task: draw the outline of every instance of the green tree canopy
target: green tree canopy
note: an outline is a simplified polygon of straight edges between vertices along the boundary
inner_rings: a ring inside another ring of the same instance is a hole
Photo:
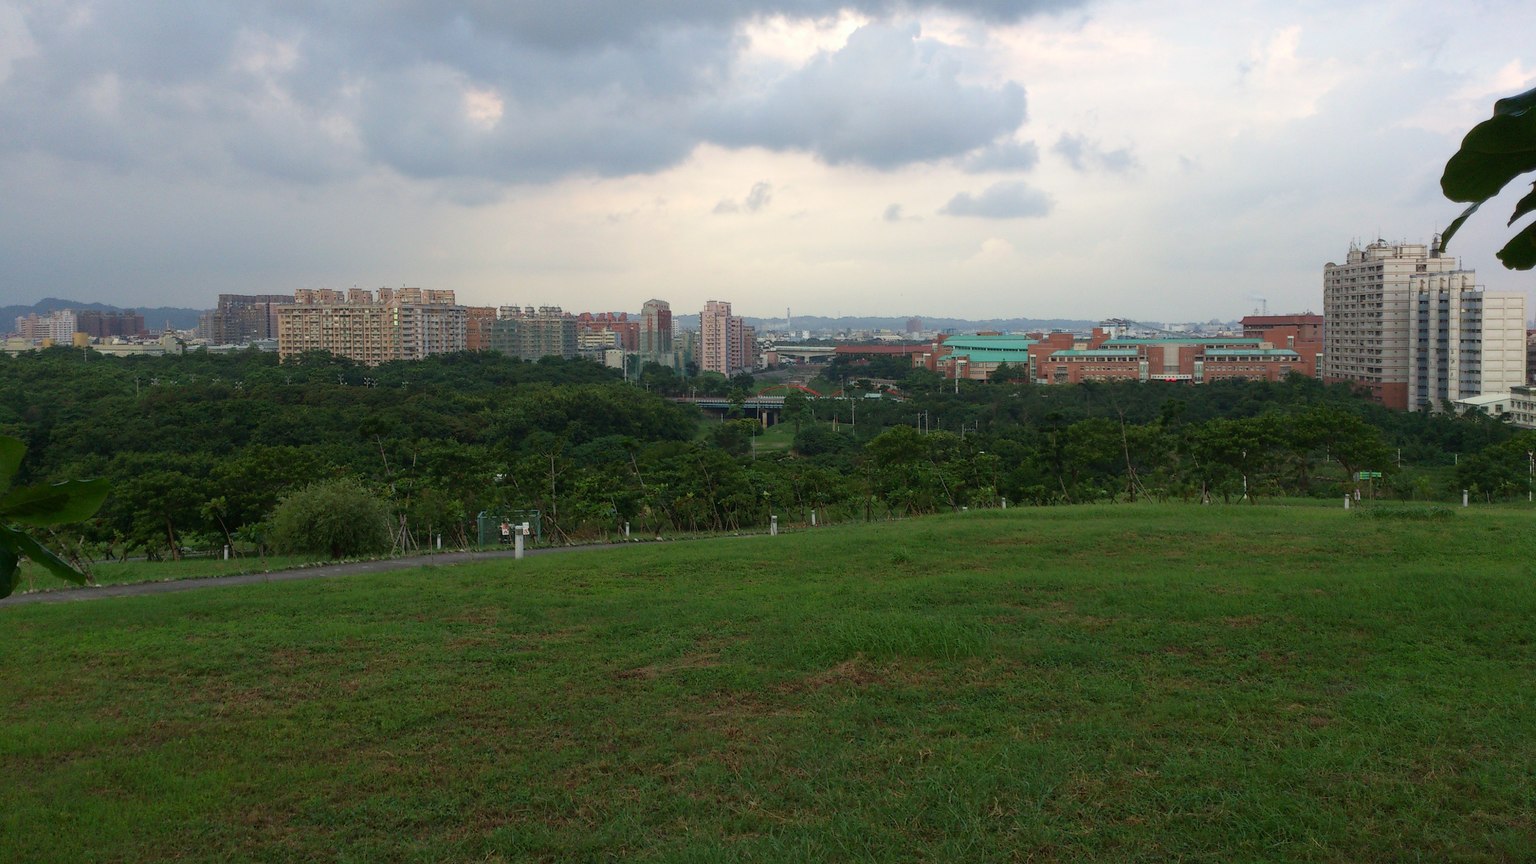
[[[324,554],[333,559],[388,551],[392,542],[389,519],[390,511],[383,499],[357,481],[348,477],[311,484],[286,496],[278,505],[272,515],[271,541],[278,552]]]

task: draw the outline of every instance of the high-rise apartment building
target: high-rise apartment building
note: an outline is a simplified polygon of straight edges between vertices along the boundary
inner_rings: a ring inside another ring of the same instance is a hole
[[[220,294],[216,308],[202,317],[201,325],[202,335],[212,344],[243,344],[251,341],[276,338],[278,333],[278,310],[280,306],[294,303],[295,295],[244,295]]]
[[[731,319],[731,367],[740,372],[751,372],[756,366],[757,357],[756,334],[754,328],[745,324],[744,318],[734,315]]]
[[[1391,408],[1409,409],[1409,342],[1413,276],[1457,272],[1458,261],[1422,244],[1390,244],[1380,239],[1362,248],[1352,244],[1344,264],[1327,263],[1324,268],[1324,349],[1321,375],[1326,382],[1348,382],[1368,390],[1373,399]]]
[[[755,331],[745,323],[743,318],[731,314],[730,302],[709,300],[701,313],[698,363],[702,371],[718,373],[729,377],[754,368],[756,360]]]
[[[76,314],[76,332],[84,333],[93,338],[101,339],[138,336],[145,332],[143,315],[135,311],[109,311],[87,310]]]
[[[1329,263],[1324,268],[1324,351],[1321,376],[1329,382],[1348,382],[1367,389],[1375,400],[1391,408],[1447,410],[1453,400],[1507,391],[1523,382],[1525,374],[1524,295],[1481,291],[1475,284],[1475,272],[1461,268],[1457,259],[1442,254],[1436,244],[1390,244],[1380,239],[1362,248],[1352,245],[1344,265]]]
[[[585,333],[611,333],[617,338],[619,349],[629,354],[638,353],[641,327],[640,321],[631,321],[627,313],[604,312],[600,313],[583,312],[576,316],[578,331]]]
[[[641,323],[639,339],[639,352],[646,361],[671,366],[674,354],[672,313],[668,301],[652,299],[645,302],[641,310]]]
[[[1487,292],[1475,287],[1473,272],[1461,270],[1444,273],[1430,273],[1413,275],[1409,326],[1408,407],[1451,411],[1453,401],[1488,394],[1506,393],[1524,384],[1526,368],[1525,339],[1525,296],[1519,293]]]
[[[55,344],[65,345],[72,344],[77,327],[77,317],[75,311],[68,309],[62,309],[40,316],[34,313],[16,318],[16,330],[23,339],[34,341],[50,341]]]
[[[578,355],[578,322],[576,316],[565,312],[559,306],[526,307],[502,306],[492,329],[492,349],[525,360],[534,361],[546,356],[554,356],[571,359]]]
[[[456,305],[453,291],[413,289],[380,289],[377,299],[369,290],[354,288],[344,292],[327,289],[304,289],[295,292],[293,304],[278,306],[278,351],[282,360],[309,351],[325,351],[370,365],[397,360],[417,360],[429,355],[465,350],[466,318],[464,307]]]
[[[731,303],[724,301],[709,300],[701,312],[698,363],[701,371],[712,372],[730,376],[729,330],[729,320],[731,316]]]
[[[485,350],[491,350],[491,335],[497,315],[496,307],[466,307],[466,350],[476,351]]]

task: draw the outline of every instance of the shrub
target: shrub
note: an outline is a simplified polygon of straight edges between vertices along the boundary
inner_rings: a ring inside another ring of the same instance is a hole
[[[333,559],[388,551],[392,545],[389,507],[375,493],[354,479],[343,478],[313,483],[281,499],[272,515],[271,541],[277,552],[290,554],[321,554]]]

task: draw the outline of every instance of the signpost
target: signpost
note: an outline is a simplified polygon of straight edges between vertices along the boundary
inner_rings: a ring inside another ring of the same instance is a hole
[[[1367,482],[1368,484],[1372,481],[1381,479],[1384,475],[1379,471],[1358,471],[1355,475],[1356,482]],[[1374,501],[1374,487],[1369,487],[1371,494],[1368,496]],[[1359,491],[1357,487],[1355,494],[1358,501],[1359,499]]]

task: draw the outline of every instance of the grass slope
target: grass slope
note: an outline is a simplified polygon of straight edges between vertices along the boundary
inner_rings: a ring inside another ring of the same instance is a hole
[[[0,656],[0,860],[74,860],[909,861],[1517,861],[1536,850],[1536,593],[1529,514],[1488,510],[1435,521],[1369,518],[1323,508],[1124,506],[992,511],[856,528],[621,550],[375,576],[3,610]]]

